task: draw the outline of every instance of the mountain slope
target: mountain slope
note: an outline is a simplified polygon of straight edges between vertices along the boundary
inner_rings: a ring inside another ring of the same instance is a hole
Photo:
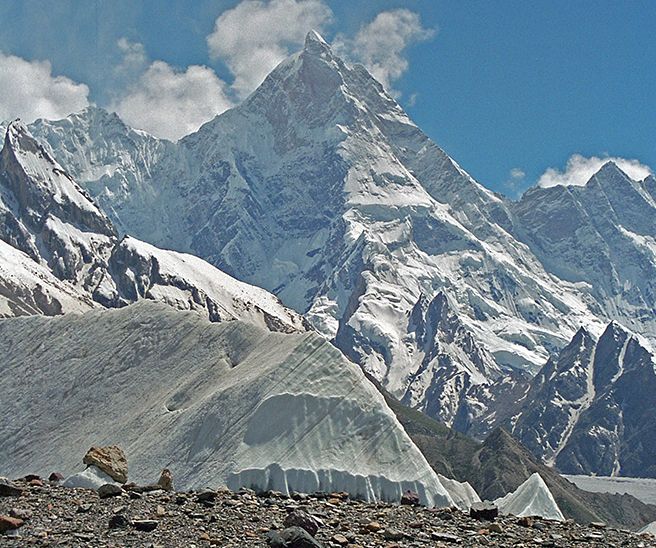
[[[537,456],[553,463],[564,473],[656,477],[655,413],[656,403],[656,360],[636,336],[617,323],[612,321],[598,341],[581,329],[572,341],[560,354],[557,361],[550,361],[531,382],[531,387],[517,414],[512,421],[512,433]]]
[[[238,281],[198,258],[157,248],[133,238],[125,237],[119,240],[112,224],[86,192],[79,187],[21,122],[13,122],[8,126],[0,159],[0,259],[0,293],[3,303],[2,314],[6,316],[39,313],[54,315],[69,311],[84,311],[94,306],[92,300],[106,307],[120,307],[143,298],[165,302],[177,308],[200,311],[213,321],[243,319],[275,331],[305,331],[308,326],[301,316],[282,305],[277,298],[264,290]]]
[[[235,489],[245,486],[286,491],[345,491],[369,500],[398,500],[405,489],[417,491],[425,504],[448,505],[452,502],[438,479],[364,374],[318,334],[278,334],[241,322],[211,323],[197,315],[176,311],[162,304],[144,301],[121,309],[93,311],[80,316],[11,318],[0,321],[0,347],[3,357],[0,393],[13,395],[2,399],[0,412],[12,420],[0,423],[0,434],[4,442],[0,448],[1,473],[15,477],[34,472],[44,475],[54,468],[72,472],[89,446],[118,443],[125,449],[130,465],[130,479],[143,483],[149,482],[154,470],[170,467],[180,490],[225,484]]]
[[[394,412],[408,434],[436,472],[470,483],[482,499],[493,500],[515,490],[534,473],[540,474],[566,518],[573,519],[580,523],[604,522],[617,527],[636,529],[653,520],[656,515],[656,507],[645,504],[631,496],[589,492],[578,488],[552,468],[544,465],[514,438],[501,428],[495,430],[481,443],[451,429],[418,411],[408,408],[383,391],[388,405]]]
[[[30,256],[0,240],[0,317],[9,317],[38,314],[55,315],[72,312],[81,312],[89,310],[96,305],[89,296],[84,294],[70,284],[55,277],[48,268],[35,262]]]
[[[547,274],[530,250],[510,234],[511,216],[507,202],[480,186],[424,134],[362,66],[347,66],[316,33],[309,33],[303,50],[281,63],[248,99],[176,144],[162,169],[155,153],[152,164],[133,162],[147,138],[123,128],[124,140],[109,129],[119,126],[87,111],[64,122],[41,122],[36,129],[57,155],[61,149],[87,188],[102,197],[117,225],[153,244],[195,254],[230,274],[275,293],[288,306],[305,313],[314,326],[400,398],[404,398],[450,423],[455,421],[472,386],[495,381],[502,371],[514,367],[535,371],[572,336],[580,324],[597,324],[587,292]],[[94,176],[114,161],[92,152],[96,147],[92,138],[62,144],[61,127],[89,133],[90,118],[96,119],[95,132],[104,136],[99,148],[118,151],[132,175],[119,178],[126,191],[112,192],[118,179]],[[456,320],[434,324],[441,330],[419,339],[415,321],[441,293]],[[128,135],[136,140],[134,146],[126,144]],[[472,423],[463,415],[459,424]],[[146,228],[148,222],[162,229]]]
[[[535,188],[527,191],[513,209],[515,216],[515,234],[529,245],[548,270],[562,279],[577,283],[587,283],[600,307],[608,317],[615,319],[642,335],[656,339],[656,205],[654,178],[649,176],[645,181],[633,181],[614,162],[608,162],[583,186],[557,186],[549,188]]]

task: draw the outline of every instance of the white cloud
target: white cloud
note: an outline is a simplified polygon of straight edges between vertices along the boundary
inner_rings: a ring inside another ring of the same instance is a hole
[[[148,57],[143,44],[136,42],[132,42],[122,36],[117,42],[118,48],[122,55],[122,62],[114,69],[119,73],[131,73],[144,70],[148,61]]]
[[[38,118],[59,119],[88,106],[89,89],[86,85],[77,83],[64,76],[53,76],[50,61],[28,61],[16,56],[0,53],[0,120],[14,119],[19,117],[28,124]]]
[[[594,174],[607,162],[612,161],[631,178],[635,180],[642,180],[653,172],[648,166],[644,165],[635,159],[628,159],[617,157],[585,157],[579,154],[574,154],[568,160],[564,171],[554,168],[548,168],[538,181],[538,186],[543,187],[550,187],[558,185],[572,186],[584,186]]]
[[[517,168],[512,168],[510,171],[510,175],[511,179],[516,180],[523,179],[526,175],[524,171],[520,168],[516,167]]]
[[[392,88],[392,83],[403,75],[408,69],[408,61],[404,54],[407,47],[413,43],[430,39],[436,34],[435,29],[428,29],[423,27],[418,14],[406,9],[397,9],[379,13],[371,22],[361,27],[354,39],[345,39],[341,36],[337,43],[338,50],[343,50],[347,56],[362,63],[385,88],[394,95],[399,95]]]
[[[211,57],[223,60],[234,76],[233,87],[239,97],[245,97],[261,83],[270,71],[290,53],[290,47],[302,44],[308,31],[314,29],[320,31],[333,20],[332,10],[320,0],[244,0],[234,8],[224,12],[216,19],[214,31],[207,37],[207,41]]]
[[[178,71],[163,61],[154,61],[138,79],[112,107],[126,123],[136,128],[142,129],[156,136],[176,140],[196,130],[204,123],[233,105],[226,94],[225,85],[209,67],[193,65],[182,71]]]

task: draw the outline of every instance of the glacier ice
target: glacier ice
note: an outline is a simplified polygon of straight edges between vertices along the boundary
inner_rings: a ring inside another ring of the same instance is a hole
[[[499,508],[500,512],[504,514],[510,514],[522,517],[525,516],[539,516],[548,519],[564,521],[564,517],[548,487],[538,473],[534,473],[513,492],[496,500],[495,503]]]

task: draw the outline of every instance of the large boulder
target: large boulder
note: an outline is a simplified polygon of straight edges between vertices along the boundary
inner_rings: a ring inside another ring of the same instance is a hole
[[[108,475],[115,481],[121,483],[126,483],[128,478],[128,464],[124,452],[117,446],[107,446],[103,447],[91,447],[82,460],[85,465],[94,465]]]

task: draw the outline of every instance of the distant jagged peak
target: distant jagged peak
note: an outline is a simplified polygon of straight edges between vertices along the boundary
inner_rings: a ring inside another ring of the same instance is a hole
[[[331,52],[331,49],[329,45],[319,33],[319,32],[313,29],[307,33],[305,40],[303,50],[308,53],[320,54],[326,52]]]
[[[4,144],[4,149],[14,154],[14,158],[19,162],[19,155],[33,154],[62,171],[65,171],[57,162],[31,134],[26,124],[19,118],[10,122],[6,129]]]
[[[115,230],[107,217],[97,206],[86,191],[82,189],[64,169],[37,140],[22,121],[16,120],[8,124],[3,148],[0,154],[0,170],[4,176],[4,183],[14,195],[23,211],[28,211],[38,219],[44,221],[46,217],[58,217],[65,222],[71,222],[82,230],[89,230],[107,236],[115,236]]]

